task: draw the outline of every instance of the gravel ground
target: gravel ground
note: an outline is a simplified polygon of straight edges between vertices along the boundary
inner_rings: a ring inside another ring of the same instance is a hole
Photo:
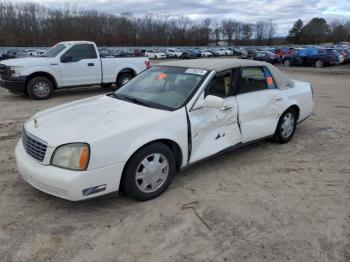
[[[12,95],[1,88],[0,93],[0,261],[245,261],[350,261],[350,107],[350,66],[342,66],[317,70],[313,68],[293,68],[283,69],[290,77],[311,82],[314,89],[315,108],[313,116],[298,127],[294,138],[289,144],[281,145],[266,141],[215,158],[181,171],[165,194],[149,202],[139,203],[121,196],[109,195],[95,200],[73,203],[39,192],[24,182],[18,174],[14,159],[14,149],[19,137],[19,133],[22,123],[37,111],[70,101],[111,91],[100,88],[85,88],[66,90],[58,93],[50,100],[40,102]]]

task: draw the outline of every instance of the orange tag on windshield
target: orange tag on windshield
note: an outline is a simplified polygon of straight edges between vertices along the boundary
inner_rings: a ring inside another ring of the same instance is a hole
[[[272,85],[273,84],[273,80],[272,77],[267,77],[267,81],[268,85]]]
[[[162,80],[166,78],[167,78],[167,74],[161,73],[156,77],[156,80]]]

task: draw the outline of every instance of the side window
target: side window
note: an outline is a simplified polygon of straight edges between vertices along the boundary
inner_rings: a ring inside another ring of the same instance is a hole
[[[270,71],[265,67],[264,66],[264,71],[266,79],[267,84],[267,88],[270,89],[275,89],[277,88],[274,80]]]
[[[224,71],[226,72],[219,73],[214,77],[210,83],[208,88],[205,93],[206,96],[209,95],[217,96],[223,98],[227,97],[230,95],[232,79],[232,75],[231,71]]]
[[[245,67],[247,68],[242,68],[240,78],[239,76],[237,94],[242,94],[261,90],[265,90],[268,88],[267,83],[265,76],[264,69],[260,67]]]
[[[312,49],[310,53],[310,55],[317,55],[318,54],[318,50],[316,49]]]
[[[81,45],[76,45],[66,52],[65,56],[70,55],[72,58],[72,62],[76,62],[85,59],[93,59],[97,58],[97,55],[94,46],[90,44],[79,44]]]

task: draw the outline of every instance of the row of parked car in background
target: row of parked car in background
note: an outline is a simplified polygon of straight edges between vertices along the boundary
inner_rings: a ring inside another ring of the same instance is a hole
[[[43,55],[46,51],[47,50],[41,49],[10,49],[4,50],[0,48],[0,60],[4,60],[13,58],[28,57],[38,57]]]
[[[344,45],[322,46],[316,46],[290,47],[286,46],[280,47],[238,47],[234,46],[222,47],[189,47],[137,48],[117,48],[103,47],[99,48],[100,57],[113,57],[145,56],[151,59],[194,59],[202,57],[211,58],[209,57],[232,56],[245,59],[251,59],[273,63],[281,63],[285,66],[293,66],[302,65],[320,67],[332,65],[336,65],[350,62],[350,44],[342,44]],[[32,56],[36,57],[44,55],[47,50],[41,49],[9,49],[5,52],[0,50],[0,60],[2,60],[19,57],[28,57]]]

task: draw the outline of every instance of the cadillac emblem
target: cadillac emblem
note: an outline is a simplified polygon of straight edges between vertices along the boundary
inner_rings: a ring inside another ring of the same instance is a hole
[[[35,117],[34,122],[34,127],[37,128],[38,128],[38,121]]]

